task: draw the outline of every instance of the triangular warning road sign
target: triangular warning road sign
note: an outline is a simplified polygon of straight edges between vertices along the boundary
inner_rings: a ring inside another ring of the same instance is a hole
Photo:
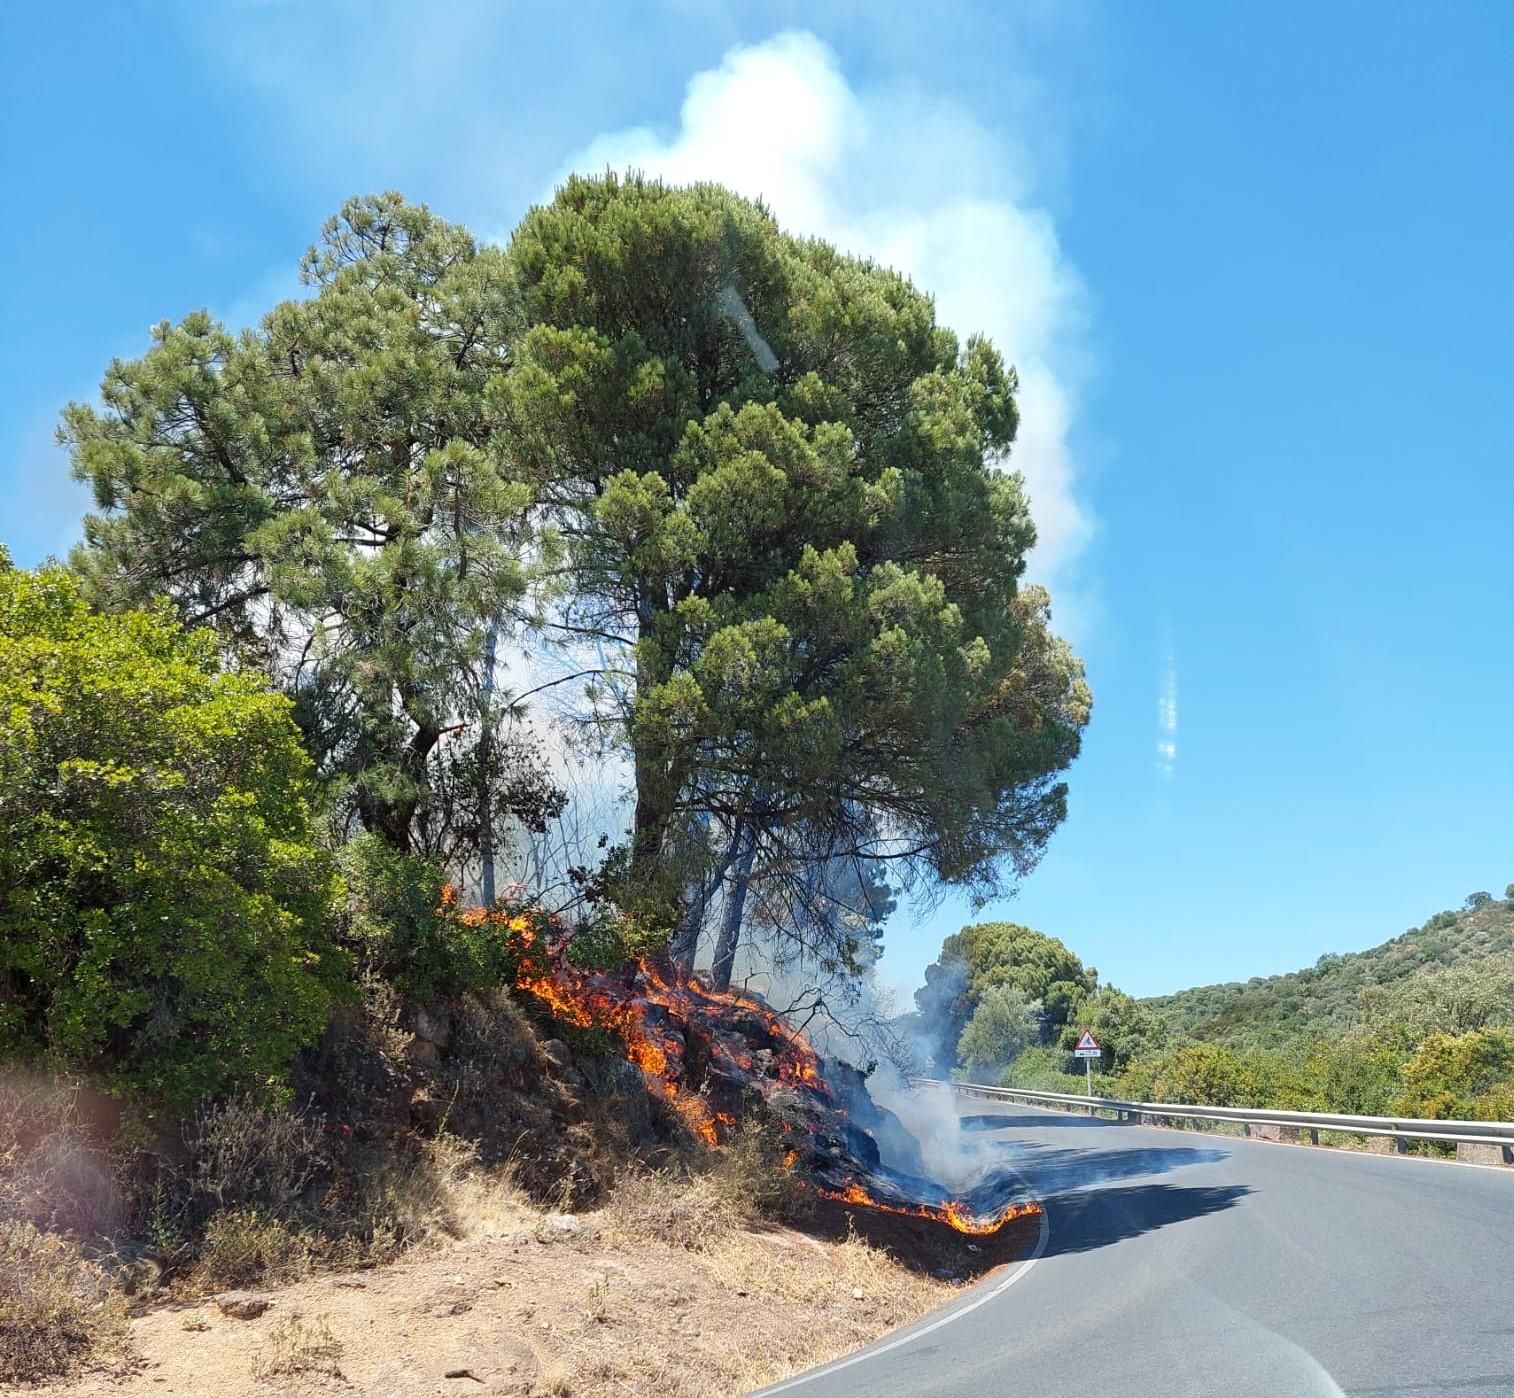
[[[1100,1046],[1089,1031],[1085,1029],[1081,1034],[1075,1048],[1075,1052],[1088,1051],[1100,1051]]]

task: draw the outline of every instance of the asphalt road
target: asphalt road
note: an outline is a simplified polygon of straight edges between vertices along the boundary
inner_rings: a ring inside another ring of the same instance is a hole
[[[1003,1395],[1050,1398],[1213,1398],[1217,1395],[1467,1395],[1514,1398],[1514,1171],[1299,1147],[1132,1126],[979,1099],[959,1104],[966,1125],[1026,1178],[1047,1209],[1040,1256],[987,1279],[952,1306],[844,1361],[763,1391],[800,1398],[962,1398]]]

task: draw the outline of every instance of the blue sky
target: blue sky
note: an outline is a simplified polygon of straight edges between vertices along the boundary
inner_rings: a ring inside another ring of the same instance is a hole
[[[9,212],[0,234],[0,536],[26,564],[69,545],[83,503],[49,437],[63,402],[90,394],[110,356],[141,352],[149,324],[202,305],[245,323],[291,289],[297,256],[345,195],[395,186],[487,236],[502,236],[564,169],[629,161],[679,177],[715,176],[768,197],[782,220],[906,265],[961,330],[988,329],[1012,352],[1026,381],[1024,466],[1046,538],[1035,566],[1087,661],[1097,710],[1071,784],[1071,816],[1016,899],[985,911],[1053,931],[1117,983],[1138,994],[1285,970],[1382,940],[1466,895],[1514,881],[1514,256],[1513,8],[1498,4],[1001,4],[881,8],[857,4],[470,4],[144,3],[7,6],[0,21],[0,146]],[[920,923],[903,915],[888,934],[887,977],[906,988],[967,910],[950,898]]]

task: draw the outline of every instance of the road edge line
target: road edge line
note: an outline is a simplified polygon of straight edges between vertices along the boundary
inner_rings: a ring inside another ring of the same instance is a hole
[[[1044,1254],[1050,1237],[1049,1212],[1045,1201],[1031,1197],[1040,1206],[1040,1225],[1036,1242],[1028,1255],[1014,1263],[1010,1275],[932,1321],[883,1343],[877,1343],[776,1384],[753,1391],[749,1398],[766,1398],[820,1378],[829,1376],[863,1361],[885,1354],[925,1336],[971,1313],[1006,1291],[1028,1274]]]

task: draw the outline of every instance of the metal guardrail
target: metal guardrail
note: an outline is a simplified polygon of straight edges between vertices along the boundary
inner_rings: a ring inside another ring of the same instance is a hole
[[[961,1082],[918,1078],[910,1080],[916,1085],[946,1087],[963,1094],[1055,1106],[1114,1111],[1122,1118],[1181,1120],[1289,1128],[1309,1131],[1316,1144],[1321,1130],[1373,1137],[1393,1138],[1401,1144],[1413,1140],[1455,1144],[1502,1146],[1506,1162],[1514,1157],[1514,1123],[1448,1120],[1407,1119],[1256,1108],[1215,1107],[1197,1104],[1151,1103]]]

